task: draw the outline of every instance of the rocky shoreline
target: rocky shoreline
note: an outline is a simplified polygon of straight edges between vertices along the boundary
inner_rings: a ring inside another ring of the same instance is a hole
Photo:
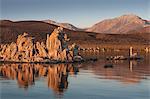
[[[55,60],[47,61],[43,61],[37,62],[39,61],[35,62],[37,61],[30,62],[16,61],[9,61],[3,60],[5,61],[1,60],[0,59],[0,63],[9,64],[13,63],[17,64],[21,64],[19,63],[24,64],[28,63],[33,64],[55,64],[68,63],[83,63],[89,61],[94,61],[92,62],[99,60],[96,58],[88,58],[90,59],[85,59],[78,61],[53,61]]]

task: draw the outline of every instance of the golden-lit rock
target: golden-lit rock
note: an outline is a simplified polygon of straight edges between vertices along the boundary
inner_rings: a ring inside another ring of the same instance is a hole
[[[47,57],[47,54],[44,43],[36,42],[36,48],[38,52],[38,56],[43,57]]]
[[[2,61],[6,61],[23,62],[55,62],[73,62],[75,58],[76,61],[77,60],[78,52],[78,46],[75,44],[72,45],[70,49],[68,46],[68,42],[69,40],[66,34],[64,33],[63,32],[63,28],[61,27],[59,27],[55,29],[54,30],[49,37],[49,35],[47,35],[46,45],[42,42],[35,42],[34,44],[34,40],[33,37],[29,37],[27,32],[22,35],[19,35],[15,44],[13,41],[11,44],[1,45],[0,50],[0,56],[2,60]],[[78,60],[82,60],[81,56]]]

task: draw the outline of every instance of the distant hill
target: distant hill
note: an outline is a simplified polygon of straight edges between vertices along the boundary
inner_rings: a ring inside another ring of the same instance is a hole
[[[30,36],[34,36],[37,38],[35,39],[41,41],[42,38],[46,36],[46,33],[53,31],[53,29],[57,27],[58,26],[48,24],[48,23],[43,22],[39,21],[18,21],[14,22],[9,20],[1,20],[0,23],[0,33],[1,43],[10,42],[15,41],[18,35],[23,33],[26,32],[30,34]]]
[[[43,20],[43,22],[44,22],[55,25],[60,26],[67,29],[74,30],[75,31],[80,30],[80,29],[76,27],[69,23],[60,23],[50,20]]]
[[[131,14],[127,15],[125,15],[115,18],[111,19],[107,19],[100,22],[96,24],[90,28],[86,29],[86,31],[93,32],[102,33],[106,33],[117,34],[122,33],[120,34],[128,33],[135,30],[141,30],[145,28],[146,26],[150,26],[150,22],[139,17],[135,15]],[[146,31],[146,33],[150,33],[150,31]]]
[[[29,33],[29,35],[35,37],[35,41],[44,41],[46,40],[46,36],[47,34],[51,34],[51,33],[54,29],[58,27],[59,26],[55,25],[43,22],[44,21],[15,21],[15,22],[8,20],[0,20],[0,43],[8,43],[15,42],[16,38],[17,38],[17,36],[25,32]],[[69,37],[70,39],[71,37],[71,41],[73,41],[78,40],[76,41],[82,40],[80,41],[88,40],[90,41],[96,39],[91,36],[91,35],[95,35],[95,33],[89,33],[77,31],[70,30],[68,29],[64,29],[64,33],[65,31]]]
[[[143,28],[139,28],[135,30],[132,29],[130,30],[125,34],[115,34],[109,33],[109,34],[104,32],[104,33],[89,32],[81,30],[74,30],[66,28],[64,28],[64,32],[67,33],[67,34],[70,39],[70,43],[75,43],[81,46],[82,47],[92,47],[101,46],[106,44],[111,45],[116,45],[118,46],[119,44],[124,47],[123,45],[129,45],[129,46],[134,44],[135,45],[142,45],[146,46],[149,45],[150,40],[149,25],[144,25]],[[44,42],[45,42],[47,33],[48,34],[52,34],[51,33],[54,29],[58,27],[58,25],[56,24],[51,24],[47,22],[39,21],[16,21],[4,20],[0,20],[0,44],[15,42],[17,38],[17,36],[25,32],[29,33],[29,36],[31,36],[35,37],[35,41]],[[134,22],[140,24],[144,24],[143,21],[139,21],[141,22]]]

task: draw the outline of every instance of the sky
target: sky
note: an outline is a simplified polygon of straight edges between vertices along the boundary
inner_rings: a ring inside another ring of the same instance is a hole
[[[0,0],[0,19],[4,19],[16,21],[23,20],[45,20],[50,19],[59,22],[71,23],[77,27],[86,28],[84,27],[89,27],[98,22],[105,19],[117,17],[126,14],[134,14],[148,20],[150,19],[150,0]]]

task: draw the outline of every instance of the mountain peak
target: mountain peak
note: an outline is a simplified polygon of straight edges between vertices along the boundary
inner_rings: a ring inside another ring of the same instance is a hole
[[[125,14],[119,17],[140,17],[134,14]]]
[[[101,33],[111,33],[115,34],[120,33],[127,33],[132,30],[139,29],[137,28],[142,28],[146,23],[147,22],[138,16],[133,14],[125,14],[127,15],[123,15],[112,19],[107,19],[100,22],[91,27],[92,28],[87,29],[87,31]]]
[[[127,14],[123,15],[117,18],[124,19],[126,19],[131,20],[133,19],[136,20],[134,19],[138,20],[142,20],[142,18],[134,14]]]

